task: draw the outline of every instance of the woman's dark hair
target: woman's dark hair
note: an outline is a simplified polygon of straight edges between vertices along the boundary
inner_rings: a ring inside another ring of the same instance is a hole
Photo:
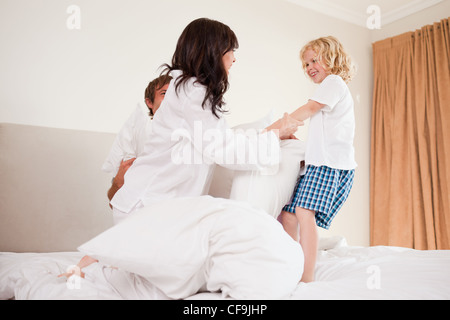
[[[212,113],[219,119],[218,113],[227,112],[223,108],[225,104],[223,97],[229,86],[227,70],[223,66],[222,58],[225,53],[231,50],[237,49],[239,46],[237,38],[233,31],[226,25],[217,21],[205,18],[201,18],[191,22],[184,30],[179,38],[175,52],[172,58],[171,66],[167,64],[163,65],[166,74],[173,70],[182,70],[182,75],[176,83],[176,90],[191,77],[197,77],[196,81],[206,87],[206,94],[201,107],[205,108],[205,104],[209,101],[212,107]]]

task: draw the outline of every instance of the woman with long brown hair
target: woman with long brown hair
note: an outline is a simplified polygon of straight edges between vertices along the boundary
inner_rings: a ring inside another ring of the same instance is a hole
[[[264,163],[258,160],[261,147],[271,150],[279,150],[279,139],[288,138],[296,131],[301,122],[286,116],[253,139],[230,130],[223,116],[225,103],[223,97],[229,86],[228,79],[229,70],[235,61],[234,50],[238,48],[238,41],[233,31],[223,23],[205,18],[201,18],[193,21],[186,27],[179,38],[171,64],[164,65],[163,73],[170,74],[173,79],[166,93],[165,98],[153,120],[153,132],[146,147],[148,153],[136,160],[127,172],[124,186],[118,191],[110,203],[116,212],[130,213],[143,206],[168,198],[207,195],[215,164],[242,170],[260,170],[272,165],[279,160],[276,155]],[[256,161],[239,161],[239,159],[256,159]]]
[[[229,129],[222,115],[225,105],[223,97],[229,86],[228,79],[229,70],[235,61],[234,50],[238,48],[238,41],[233,31],[227,26],[217,21],[202,18],[193,21],[184,30],[178,41],[171,65],[166,64],[163,72],[172,76],[172,80],[166,93],[165,97],[153,119],[152,133],[147,141],[143,155],[136,159],[125,175],[125,183],[111,200],[116,224],[144,206],[166,199],[181,197],[199,196],[207,194],[212,177],[212,171],[217,164],[242,170],[260,170],[279,163],[278,154],[272,154],[272,158],[267,161],[258,161],[261,147],[274,151],[279,151],[279,139],[289,139],[302,122],[294,119],[287,115],[258,134],[256,139]],[[81,269],[98,261],[86,255],[73,271],[60,276],[70,276],[74,271],[84,278]],[[242,159],[252,159],[257,161],[242,161]]]

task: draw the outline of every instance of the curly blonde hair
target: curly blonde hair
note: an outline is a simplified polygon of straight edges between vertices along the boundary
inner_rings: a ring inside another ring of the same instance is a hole
[[[308,49],[312,49],[317,55],[318,59],[322,66],[332,74],[339,75],[346,83],[350,82],[356,73],[356,67],[353,63],[351,58],[345,51],[341,43],[334,37],[330,36],[326,37],[322,37],[311,41],[304,46],[300,51],[300,58],[302,62],[304,71],[306,72],[306,65],[304,59],[304,54]]]

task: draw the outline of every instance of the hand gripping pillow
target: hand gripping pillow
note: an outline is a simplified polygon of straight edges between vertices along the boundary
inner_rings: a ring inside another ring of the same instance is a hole
[[[284,140],[280,142],[281,153],[280,164],[277,171],[268,173],[264,172],[248,171],[236,171],[234,177],[230,194],[230,199],[247,202],[258,208],[262,209],[274,217],[277,218],[285,204],[289,202],[291,198],[298,178],[300,173],[300,162],[304,160],[306,143],[303,141],[291,139],[293,140]]]
[[[279,223],[264,212],[244,203],[207,196],[189,198],[181,198],[164,201],[143,208],[120,223],[79,247],[79,251],[97,259],[103,264],[117,267],[144,277],[170,298],[177,299],[187,298],[205,287],[211,291],[222,291],[223,295],[238,299],[280,299],[289,296],[300,280],[303,269],[303,253],[300,245],[290,238]]]

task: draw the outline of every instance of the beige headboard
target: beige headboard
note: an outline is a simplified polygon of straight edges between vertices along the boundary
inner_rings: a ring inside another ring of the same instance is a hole
[[[115,137],[113,134],[12,124],[0,123],[0,252],[41,252],[74,251],[81,244],[112,226],[112,218],[106,194],[112,178],[101,170],[102,164],[107,155]]]

